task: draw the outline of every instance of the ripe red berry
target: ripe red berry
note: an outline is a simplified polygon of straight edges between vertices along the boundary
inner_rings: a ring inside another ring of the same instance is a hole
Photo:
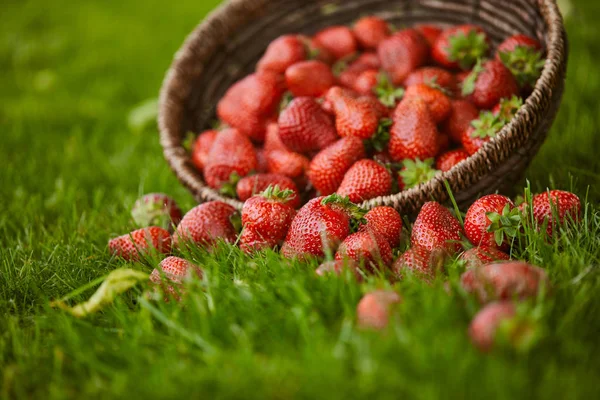
[[[363,49],[376,49],[380,42],[389,36],[390,32],[390,28],[387,21],[375,16],[367,16],[359,19],[354,25],[353,32],[358,42]]]
[[[230,182],[234,173],[241,177],[248,175],[250,172],[256,169],[257,163],[256,155],[252,144],[248,138],[240,133],[235,129],[225,129],[218,134],[209,153],[204,170],[204,178],[207,184],[212,188],[219,189],[225,184]]]
[[[157,291],[161,291],[165,296],[163,301],[167,302],[172,298],[177,301],[181,301],[181,296],[185,294],[182,287],[181,287],[185,280],[192,278],[194,275],[201,280],[203,276],[203,271],[196,265],[182,258],[173,256],[169,256],[161,261],[157,268],[152,271],[149,279]]]
[[[413,29],[405,29],[395,33],[384,40],[380,43],[377,49],[378,54],[381,61],[382,68],[388,73],[393,83],[396,85],[402,84],[409,74],[427,62],[429,55],[429,46],[425,38],[417,31]]]
[[[465,261],[467,268],[476,268],[488,264],[500,261],[505,261],[510,259],[509,255],[495,247],[474,247],[460,254],[459,259]]]
[[[419,84],[425,84],[433,87],[440,88],[447,92],[449,94],[453,94],[456,90],[457,86],[455,76],[450,72],[444,69],[437,67],[421,67],[410,74],[404,81],[404,86],[408,87]]]
[[[469,335],[474,345],[481,351],[487,352],[492,349],[495,341],[498,329],[503,322],[511,320],[516,317],[516,307],[512,302],[505,301],[492,303],[483,308],[473,319],[469,327]]]
[[[452,140],[456,143],[461,143],[461,139],[464,132],[471,126],[471,122],[479,117],[479,110],[470,102],[466,100],[459,100],[451,100],[451,111],[446,121],[442,124],[441,131],[449,135]]]
[[[341,260],[335,260],[323,262],[314,272],[319,276],[324,276],[332,274],[337,275],[342,275],[346,270],[350,270],[357,281],[361,282],[363,280],[363,276],[358,265],[354,261],[350,259],[346,258]]]
[[[182,212],[174,199],[163,193],[151,193],[143,196],[136,201],[131,212],[133,219],[138,227],[158,226],[171,231],[173,227],[179,223],[182,217]]]
[[[423,83],[415,84],[408,87],[405,92],[404,97],[407,101],[413,98],[418,98],[424,101],[427,105],[431,116],[436,124],[446,120],[451,112],[451,103],[449,98],[440,90]]]
[[[154,252],[164,254],[168,254],[171,249],[171,236],[169,232],[161,227],[153,226],[132,231],[128,234],[120,236],[110,240],[108,244],[111,253],[128,261],[138,261],[146,254]]]
[[[300,204],[300,194],[296,185],[292,179],[284,175],[267,173],[257,174],[241,178],[236,187],[237,196],[241,201],[245,201],[254,196],[264,191],[270,186],[277,186],[280,191],[289,190],[293,192],[293,195],[287,200],[289,205],[293,208],[297,208]]]
[[[394,273],[398,279],[403,279],[407,271],[429,282],[434,279],[438,272],[443,268],[444,256],[442,251],[436,250],[430,250],[424,247],[418,246],[413,246],[401,255],[395,262],[393,266]]]
[[[519,93],[518,85],[510,70],[505,67],[502,63],[496,60],[489,60],[483,63],[478,62],[462,84],[462,95],[467,96],[479,109],[491,109],[504,98],[509,98]]]
[[[389,152],[392,159],[399,162],[405,159],[418,159],[423,160],[437,156],[438,151],[438,133],[436,125],[425,102],[418,98],[404,100],[398,105],[392,115],[393,124],[390,130]]]
[[[563,225],[568,221],[578,222],[581,214],[581,203],[579,198],[574,194],[566,191],[558,190],[552,190],[534,196],[532,200],[533,216],[538,225],[541,226],[547,222],[547,234],[550,238],[557,229],[557,224]],[[558,216],[558,222],[556,219]]]
[[[351,234],[341,243],[335,256],[336,260],[350,259],[363,266],[370,271],[378,270],[380,266],[387,267],[391,265],[393,259],[392,250],[386,238],[377,232],[367,228],[363,228],[358,232]]]
[[[381,330],[388,326],[390,315],[394,307],[400,303],[401,303],[401,297],[395,292],[391,290],[379,290],[368,293],[362,298],[357,306],[357,312],[358,326],[368,329]]]
[[[302,39],[299,35],[283,35],[271,42],[267,48],[263,56],[259,61],[257,65],[257,71],[268,71],[283,75],[287,68],[296,63],[305,60],[307,57],[306,47]]]
[[[209,130],[203,132],[199,134],[197,138],[194,142],[192,150],[192,161],[198,170],[202,171],[206,163],[209,154],[215,139],[219,131],[213,130]]]
[[[458,220],[451,214],[449,210],[438,203],[432,201],[424,204],[421,209],[413,225],[411,237],[411,244],[414,246],[420,246],[432,251],[438,249],[444,249],[451,253],[459,252],[462,248],[460,241],[463,233],[463,229]]]
[[[394,208],[387,206],[378,206],[373,208],[365,214],[366,226],[367,228],[375,231],[385,237],[392,249],[397,247],[400,242],[402,230],[402,219],[399,213]]]
[[[419,24],[414,27],[414,29],[421,33],[428,43],[431,48],[433,48],[435,42],[439,36],[442,32],[441,28],[435,25],[423,24]]]
[[[464,224],[465,234],[468,240],[475,246],[494,247],[507,251],[512,240],[516,237],[521,221],[521,217],[519,211],[508,197],[497,194],[492,194],[481,197],[472,204],[465,215]]]
[[[173,236],[174,242],[179,246],[191,243],[202,246],[211,247],[220,240],[231,243],[235,242],[237,235],[237,230],[233,222],[238,212],[232,206],[220,201],[211,201],[199,205],[191,209],[183,218],[178,226],[176,231]]]
[[[353,164],[346,173],[337,191],[340,196],[348,196],[351,202],[356,203],[364,201],[381,196],[390,195],[392,188],[392,178],[390,172],[383,166],[375,161],[367,159],[363,159]]]
[[[473,66],[477,61],[486,55],[489,47],[487,35],[481,27],[473,25],[460,25],[446,29],[439,35],[434,44],[432,50],[432,58],[439,64],[444,67],[454,69],[459,67],[466,70]]]
[[[468,158],[469,154],[463,149],[459,148],[460,149],[451,150],[447,152],[440,155],[436,160],[436,168],[442,172],[449,171],[453,167],[462,161]]]
[[[384,111],[382,107],[375,101],[371,98],[362,97],[358,97],[339,87],[334,87],[328,91],[326,98],[331,103],[333,112],[335,116],[335,124],[338,134],[343,137],[353,136],[363,139],[371,138],[376,132]]]
[[[321,61],[313,60],[299,62],[292,65],[285,72],[285,78],[288,89],[294,96],[299,97],[305,96],[312,97],[319,97],[326,93],[327,90],[335,84],[335,78],[329,66]]]
[[[313,39],[316,44],[325,49],[336,59],[340,59],[354,54],[357,50],[357,42],[350,28],[343,26],[332,26],[322,30],[316,34]]]

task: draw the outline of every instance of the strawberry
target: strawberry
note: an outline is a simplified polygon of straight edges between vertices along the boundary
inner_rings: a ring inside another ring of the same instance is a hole
[[[378,290],[365,294],[357,306],[357,313],[358,325],[362,328],[366,329],[381,330],[387,327],[390,315],[394,307],[401,303],[401,298],[395,291],[389,290]]]
[[[391,31],[387,21],[375,16],[368,16],[359,19],[353,26],[353,33],[360,46],[364,49],[376,49],[380,42],[389,36]]]
[[[443,172],[449,171],[453,167],[462,161],[468,158],[469,155],[464,149],[460,148],[459,149],[451,150],[440,155],[436,160],[436,168]]]
[[[249,75],[231,86],[217,105],[217,114],[220,119],[231,127],[236,128],[245,135],[256,141],[263,142],[267,121],[277,112],[279,104],[284,92],[283,79],[277,74],[265,71]]]
[[[267,154],[272,151],[277,150],[281,150],[290,151],[285,146],[281,140],[279,133],[279,126],[275,121],[267,125],[267,130],[265,136],[265,140],[263,148]]]
[[[378,270],[379,266],[386,267],[391,265],[393,259],[392,250],[386,238],[377,232],[367,228],[364,228],[346,237],[339,247],[335,256],[336,260],[350,259],[362,265],[370,271]]]
[[[350,233],[350,217],[346,209],[334,203],[330,204],[325,201],[326,197],[318,197],[309,201],[298,211],[290,226],[281,251],[284,256],[290,258],[294,257],[303,258],[312,256],[317,257],[324,257],[327,253],[333,254],[339,245]]]
[[[365,157],[365,150],[362,141],[356,137],[349,136],[341,139],[322,150],[311,160],[308,172],[308,176],[313,186],[322,195],[329,195],[337,190],[349,168],[357,161]]]
[[[465,235],[470,242],[476,246],[493,247],[506,251],[509,247],[511,242],[517,235],[521,220],[519,210],[509,198],[505,196],[497,194],[492,194],[481,197],[472,204],[468,210],[465,217],[464,222]]]
[[[466,70],[473,66],[477,60],[485,56],[489,47],[489,42],[486,34],[480,26],[470,25],[461,25],[447,28],[439,35],[434,44],[432,50],[432,58],[439,64],[444,67],[452,69],[460,68]]]
[[[311,60],[296,63],[289,67],[285,72],[285,79],[288,89],[294,96],[299,97],[305,96],[312,97],[321,97],[331,87],[335,84],[335,78],[329,66],[321,61]]]
[[[495,247],[474,247],[464,252],[460,255],[459,259],[465,261],[467,268],[477,268],[482,266],[488,264],[500,261],[505,261],[510,259],[510,256],[504,252],[498,249],[494,246]]]
[[[342,85],[348,88],[352,88],[359,75],[365,71],[370,70],[379,70],[381,64],[378,55],[375,53],[363,53],[361,55],[348,65],[340,60],[333,68],[342,69],[342,70],[338,72],[338,79]]]
[[[478,268],[466,270],[461,277],[461,286],[468,293],[472,293],[476,295],[480,302],[485,303],[497,300],[509,300],[515,298],[523,299],[536,296],[541,287],[547,287],[549,284],[546,272],[542,269],[520,261],[508,261],[503,262],[488,264],[482,266]]]
[[[505,67],[502,63],[496,60],[489,60],[482,63],[479,60],[472,71],[462,83],[462,95],[467,96],[479,109],[490,109],[496,105],[502,98],[508,98],[518,94],[518,85],[510,70]]]
[[[361,282],[363,278],[362,274],[358,265],[351,259],[345,258],[347,259],[339,260],[327,261],[320,264],[318,268],[314,272],[319,276],[324,276],[332,274],[336,275],[340,275],[344,274],[345,270],[350,270],[357,281]]]
[[[337,194],[349,197],[350,201],[356,203],[374,198],[391,194],[392,188],[392,178],[390,172],[383,166],[375,161],[366,159],[355,162],[346,173],[337,191]]]
[[[391,248],[393,249],[399,246],[402,232],[402,219],[399,213],[394,208],[387,206],[378,206],[373,208],[364,215],[364,219],[367,221],[365,227],[383,236],[388,242]]]
[[[321,150],[323,148],[336,141],[338,137],[333,122],[330,117],[313,98],[307,97],[298,97],[291,101],[289,105],[282,111],[279,117],[279,136],[283,144],[291,151],[302,153]]]
[[[426,40],[431,48],[433,48],[435,42],[439,36],[442,32],[441,28],[435,25],[423,24],[419,24],[413,28],[418,31]]]
[[[192,161],[198,170],[202,171],[205,165],[213,143],[218,133],[218,130],[208,130],[199,134],[194,142],[192,150]]]
[[[257,64],[257,71],[268,71],[283,75],[287,68],[296,63],[305,60],[308,56],[306,47],[301,37],[297,35],[283,35],[271,42],[267,48],[264,54]]]
[[[395,274],[398,279],[403,279],[405,271],[415,274],[428,282],[435,278],[437,272],[443,268],[444,259],[443,252],[436,250],[432,251],[426,248],[419,246],[413,246],[401,255],[395,262],[392,268]]]
[[[201,280],[203,276],[203,271],[196,265],[182,258],[173,256],[169,256],[161,261],[158,267],[153,270],[149,278],[151,283],[155,288],[155,290],[160,290],[166,295],[164,299],[166,303],[172,298],[179,302],[183,293],[181,287],[185,280],[190,279],[194,274]]]
[[[263,147],[255,147],[254,150],[256,155],[257,161],[256,172],[260,173],[264,173],[268,172],[268,164],[266,152]]]
[[[581,203],[579,198],[574,194],[566,191],[558,190],[552,190],[534,196],[532,200],[533,217],[539,226],[543,226],[543,224],[547,223],[546,233],[550,238],[557,228],[557,224],[563,225],[568,221],[579,221],[581,213]]]
[[[512,96],[511,98],[505,98],[501,99],[499,103],[492,109],[493,114],[499,117],[504,123],[508,123],[516,114],[520,107],[522,106],[523,102],[521,98],[516,96]]]
[[[450,147],[450,140],[449,136],[445,133],[441,132],[439,132],[438,139],[438,153],[443,153],[447,151]]]
[[[290,189],[282,190],[277,186],[269,186],[265,191],[258,195],[249,198],[244,204],[242,210],[242,224],[243,228],[240,238],[240,247],[244,252],[249,253],[259,250],[273,248],[282,244],[285,238],[289,227],[295,215],[295,209],[287,202],[297,195]]]
[[[423,205],[413,225],[411,237],[411,244],[414,246],[421,246],[429,250],[444,249],[451,253],[457,253],[462,249],[461,240],[463,229],[458,220],[452,215],[448,209],[436,202],[430,201]]]
[[[174,200],[168,195],[161,193],[151,193],[143,196],[136,201],[131,211],[133,219],[137,226],[142,227],[155,226],[159,226],[165,229],[170,230],[179,223],[182,217],[182,211]]]
[[[395,33],[384,40],[379,45],[377,50],[383,69],[389,74],[391,79],[394,84],[398,85],[402,83],[410,73],[427,62],[429,55],[429,47],[425,38],[417,31],[413,29],[405,29]]]
[[[451,111],[446,121],[442,124],[441,131],[449,135],[452,140],[457,143],[461,143],[461,138],[463,134],[470,126],[472,121],[479,117],[479,110],[470,102],[466,100],[459,100],[451,100]]]
[[[361,73],[357,77],[352,86],[352,89],[361,94],[366,95],[372,95],[379,82],[380,71],[374,69],[370,69]]]
[[[347,91],[339,87],[334,87],[327,92],[326,99],[331,102],[335,118],[335,123],[338,134],[343,137],[347,137],[351,136],[363,139],[369,139],[376,133],[383,110],[373,99],[349,95]]]
[[[511,72],[516,79],[520,87],[529,87],[533,86],[540,75],[545,62],[542,56],[542,48],[540,42],[533,38],[522,34],[518,34],[508,38],[498,46],[496,54],[496,59],[504,64]]]
[[[183,218],[178,226],[176,231],[173,236],[174,244],[181,245],[190,242],[201,246],[212,247],[220,240],[231,243],[235,242],[237,237],[236,220],[237,212],[232,206],[220,201],[211,201],[199,205],[191,209]]]
[[[404,86],[408,87],[419,84],[425,84],[442,90],[447,93],[451,94],[455,92],[457,87],[455,76],[448,71],[438,67],[422,67],[410,73],[404,81]]]
[[[432,158],[422,161],[418,158],[414,160],[408,159],[404,160],[402,168],[399,173],[399,186],[401,190],[410,189],[426,182],[427,182],[437,175],[439,171],[433,168],[434,159]]]
[[[313,38],[316,45],[324,48],[337,60],[353,55],[357,50],[357,42],[350,28],[343,26],[331,26],[317,33]]]
[[[263,173],[242,178],[238,183],[236,189],[237,197],[242,201],[246,201],[251,197],[264,191],[270,186],[277,186],[281,191],[290,190],[293,195],[286,201],[291,207],[296,208],[300,205],[300,193],[294,181],[288,177],[280,174]]]
[[[296,184],[299,184],[298,180],[302,180],[309,167],[310,162],[308,158],[298,153],[292,152],[288,150],[276,150],[267,154],[268,171],[274,174],[278,174],[286,176],[295,180]]]
[[[251,171],[256,169],[257,163],[256,155],[253,146],[248,137],[242,134],[237,129],[225,129],[218,134],[209,153],[204,170],[204,179],[209,186],[216,189],[220,189],[225,183],[230,182],[234,173],[239,177],[247,176]]]
[[[399,162],[409,158],[414,160],[418,158],[422,160],[435,157],[438,152],[438,133],[436,125],[425,102],[418,98],[404,100],[398,105],[392,115],[393,124],[390,130],[389,153],[393,160]]]
[[[424,101],[427,105],[431,116],[436,124],[445,120],[451,112],[451,103],[449,98],[440,90],[423,83],[408,86],[404,94],[404,99],[408,100],[409,99],[418,98]]]
[[[506,301],[501,302],[496,302],[489,304],[480,311],[473,319],[469,327],[469,335],[474,345],[481,351],[486,352],[492,349],[499,329],[502,324],[512,320],[516,317],[516,307],[512,302]]]
[[[128,261],[139,261],[144,255],[156,252],[163,254],[168,254],[171,249],[171,237],[168,231],[160,227],[154,226],[139,229],[124,235],[111,239],[108,244],[111,253]]]
[[[471,155],[475,154],[482,146],[496,136],[499,131],[503,128],[504,123],[500,118],[489,111],[484,111],[480,113],[479,118],[471,122],[471,126],[465,131],[463,133],[461,137],[461,142],[465,150]]]

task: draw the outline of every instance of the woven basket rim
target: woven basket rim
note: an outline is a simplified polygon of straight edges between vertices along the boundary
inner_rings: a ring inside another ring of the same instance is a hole
[[[561,14],[555,0],[537,0],[537,6],[545,23],[546,51],[546,60],[540,76],[531,93],[508,124],[493,138],[482,146],[477,152],[459,163],[448,171],[439,173],[429,181],[410,189],[394,194],[364,201],[361,206],[369,208],[378,205],[407,201],[423,193],[436,192],[445,187],[445,181],[451,183],[469,170],[469,166],[485,162],[487,154],[501,152],[500,145],[509,142],[515,133],[531,123],[526,117],[529,113],[535,113],[534,105],[542,98],[551,96],[554,88],[552,84],[553,78],[562,75],[567,62],[566,45],[566,34]],[[238,209],[242,209],[243,201],[223,196],[215,190],[205,185],[200,172],[190,165],[191,157],[181,144],[175,144],[171,137],[182,133],[170,131],[166,120],[171,110],[173,87],[180,84],[182,66],[194,55],[187,51],[190,47],[198,45],[204,34],[215,26],[226,15],[243,13],[245,0],[230,0],[221,4],[204,18],[187,37],[178,51],[165,77],[160,91],[158,121],[159,132],[165,158],[182,183],[197,197],[201,196],[205,202],[209,199],[223,201]],[[442,203],[448,200],[449,196],[444,199],[435,199]]]

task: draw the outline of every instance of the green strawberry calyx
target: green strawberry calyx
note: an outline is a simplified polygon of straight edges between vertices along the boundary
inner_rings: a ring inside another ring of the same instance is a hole
[[[260,195],[266,198],[276,200],[285,203],[295,198],[296,194],[292,189],[286,189],[282,190],[278,185],[269,185],[265,190],[260,193]]]
[[[236,188],[237,184],[241,178],[239,174],[235,171],[231,173],[231,174],[228,181],[224,183],[223,184],[220,189],[220,193],[226,196],[234,198],[236,197]]]
[[[519,232],[519,228],[521,225],[521,215],[518,207],[511,207],[510,204],[506,204],[501,213],[491,212],[485,213],[490,223],[487,228],[487,232],[493,232],[495,241],[498,246],[501,246],[506,240],[515,239]]]
[[[489,47],[484,33],[479,33],[474,30],[470,30],[467,34],[459,32],[449,38],[449,59],[452,61],[456,61],[462,69],[467,70],[472,66],[480,59],[486,55]]]
[[[367,150],[380,152],[386,149],[390,138],[390,129],[393,124],[392,119],[388,118],[382,118],[379,122],[378,126],[375,132],[371,138],[365,140],[365,146]]]
[[[491,138],[495,137],[498,132],[502,129],[505,123],[498,115],[494,115],[491,111],[482,111],[478,119],[472,121],[471,126],[475,129],[470,133],[471,137],[476,138],[476,137],[483,138]]]
[[[334,75],[339,77],[349,66],[351,63],[357,59],[358,55],[357,53],[353,53],[342,58],[335,62],[332,67],[332,72]]]
[[[541,72],[545,64],[541,51],[539,51],[529,46],[516,46],[512,51],[502,52],[499,53],[500,60],[511,72],[517,81],[520,87],[529,86],[533,86],[541,74]]]
[[[475,85],[478,77],[480,73],[484,71],[481,59],[479,59],[471,71],[467,76],[462,83],[462,95],[467,96],[473,93],[475,89]]]
[[[439,171],[434,168],[434,158],[430,158],[423,161],[417,158],[416,160],[407,159],[403,161],[403,167],[400,171],[399,174],[405,189],[409,189],[415,187],[432,179]]]
[[[364,217],[368,210],[364,209],[360,207],[356,204],[350,201],[349,196],[341,196],[334,193],[322,199],[321,202],[322,205],[327,205],[337,207],[342,209],[350,216],[352,220],[351,225],[354,228],[367,222]]]
[[[374,94],[378,97],[379,101],[384,105],[389,108],[391,108],[395,106],[398,100],[402,98],[404,94],[404,89],[401,87],[395,87],[392,83],[387,74],[382,72],[378,76],[378,83],[373,89]]]
[[[501,99],[500,103],[500,110],[498,115],[504,123],[508,123],[514,116],[518,110],[523,104],[523,102],[521,98],[515,95],[510,98],[505,98]]]
[[[279,104],[279,110],[280,112],[286,109],[291,102],[294,98],[293,94],[289,91],[286,91],[283,95]]]

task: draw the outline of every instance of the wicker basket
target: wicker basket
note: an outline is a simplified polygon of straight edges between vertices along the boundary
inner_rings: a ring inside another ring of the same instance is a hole
[[[561,16],[555,0],[277,0],[230,0],[212,13],[191,33],[178,53],[165,79],[160,96],[159,119],[160,137],[166,159],[180,180],[194,195],[198,201],[222,200],[239,209],[243,204],[235,199],[225,198],[204,184],[201,173],[192,165],[190,155],[181,144],[187,131],[199,132],[207,128],[214,117],[215,106],[230,85],[251,72],[270,41],[284,33],[312,33],[333,24],[350,24],[360,16],[374,14],[382,17],[401,27],[430,22],[444,25],[474,23],[484,26],[495,46],[508,35],[523,33],[536,37],[545,46],[547,58],[542,74],[532,93],[513,119],[498,135],[473,156],[423,185],[403,192],[366,201],[362,206],[391,205],[404,214],[415,214],[424,202],[434,199],[440,202],[449,201],[444,179],[448,182],[460,207],[466,207],[482,194],[508,191],[515,185],[543,142],[556,114],[562,96],[567,61],[566,36]]]

